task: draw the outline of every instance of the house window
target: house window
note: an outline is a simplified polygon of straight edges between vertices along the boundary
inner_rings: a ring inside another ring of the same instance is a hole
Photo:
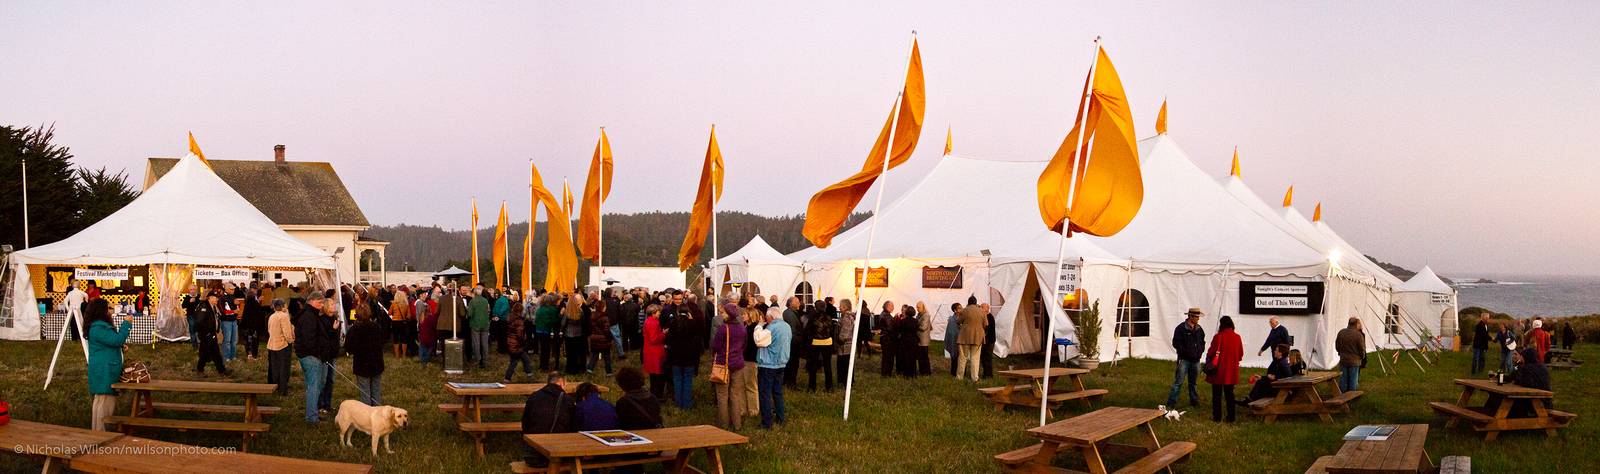
[[[1118,302],[1115,332],[1119,337],[1148,337],[1150,333],[1150,308],[1148,300],[1144,294],[1138,290],[1130,289],[1120,296]]]
[[[795,296],[798,297],[803,305],[811,305],[814,301],[814,294],[813,287],[809,282],[803,281],[795,288]]]
[[[1391,304],[1389,306],[1389,310],[1385,317],[1384,330],[1385,334],[1400,334],[1399,311],[1399,306]]]
[[[360,271],[366,272],[381,271],[382,267],[381,257],[378,251],[371,249],[361,251],[360,264]]]

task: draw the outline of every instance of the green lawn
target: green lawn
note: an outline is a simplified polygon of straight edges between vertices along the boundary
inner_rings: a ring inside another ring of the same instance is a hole
[[[1022,432],[1036,424],[1037,412],[1025,410],[996,411],[973,391],[973,385],[941,376],[913,379],[883,379],[876,375],[877,358],[868,356],[859,368],[851,421],[841,421],[842,389],[830,393],[788,393],[790,423],[775,431],[760,430],[755,419],[747,419],[743,433],[751,437],[751,444],[722,453],[733,472],[997,472],[992,455],[1034,442]],[[1557,408],[1581,415],[1555,439],[1533,432],[1510,433],[1487,445],[1469,428],[1446,429],[1425,404],[1429,401],[1453,401],[1460,393],[1450,380],[1467,372],[1468,354],[1456,352],[1423,373],[1404,356],[1395,374],[1384,375],[1374,363],[1364,374],[1361,388],[1369,393],[1354,404],[1355,412],[1324,425],[1313,417],[1296,417],[1267,426],[1248,414],[1232,425],[1211,423],[1206,409],[1191,409],[1181,422],[1156,421],[1161,440],[1190,440],[1200,445],[1188,463],[1178,467],[1181,472],[1302,472],[1319,456],[1335,452],[1346,429],[1362,423],[1429,423],[1432,427],[1426,447],[1436,462],[1441,455],[1471,455],[1476,472],[1596,472],[1600,465],[1591,449],[1600,445],[1599,385],[1585,382],[1592,368],[1553,374]],[[425,370],[412,361],[390,359],[384,378],[384,402],[411,410],[412,428],[392,436],[397,455],[368,456],[364,434],[353,437],[358,448],[341,448],[331,419],[313,427],[301,421],[302,394],[265,398],[262,403],[284,407],[284,413],[272,419],[272,431],[251,445],[254,453],[375,464],[380,472],[497,472],[521,454],[518,438],[509,434],[491,436],[486,459],[477,459],[469,437],[455,430],[450,418],[433,408],[452,399],[440,388],[446,380],[499,381],[504,358],[497,358],[493,367],[448,379],[435,367]],[[89,407],[81,351],[66,350],[56,381],[48,392],[41,389],[53,342],[0,342],[0,399],[11,403],[13,418],[88,427]],[[1106,365],[1086,379],[1089,386],[1110,389],[1106,404],[1152,408],[1163,401],[1172,373],[1170,361],[1128,360],[1114,368]],[[154,377],[162,379],[192,379],[193,352],[187,344],[129,347],[127,359],[149,361]],[[667,409],[668,425],[713,424],[709,386],[696,384],[697,408],[686,413]],[[158,439],[201,445],[237,447],[238,437],[213,433],[145,431]],[[265,361],[235,362],[231,381],[265,382]],[[20,456],[0,456],[0,472],[37,470]],[[195,403],[239,403],[236,398],[189,395],[171,400]],[[1040,358],[997,359],[997,368],[1040,366]],[[333,404],[357,396],[353,384],[338,380]],[[1579,359],[1600,360],[1600,351],[1591,345],[1579,347]],[[1056,461],[1064,467],[1082,469],[1081,459],[1067,454]],[[1063,418],[1085,412],[1075,403],[1057,413]],[[945,374],[946,362],[935,354],[935,374]],[[348,374],[349,358],[342,358],[340,370]],[[1201,385],[1202,398],[1209,399],[1209,386]],[[302,390],[297,369],[294,390]]]

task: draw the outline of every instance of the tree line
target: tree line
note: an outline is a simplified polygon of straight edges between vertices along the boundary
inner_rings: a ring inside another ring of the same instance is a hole
[[[16,249],[24,248],[23,189],[23,161],[26,160],[27,226],[29,243],[34,247],[65,239],[120,209],[139,195],[129,182],[125,171],[112,172],[105,168],[91,169],[73,164],[74,156],[68,147],[53,143],[54,126],[20,127],[0,125],[0,182],[0,243],[12,245]]]

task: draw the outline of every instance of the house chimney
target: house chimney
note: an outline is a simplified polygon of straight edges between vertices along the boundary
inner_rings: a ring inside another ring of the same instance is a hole
[[[275,145],[274,150],[274,159],[276,163],[281,164],[286,164],[285,153],[285,146],[280,144],[281,145]]]

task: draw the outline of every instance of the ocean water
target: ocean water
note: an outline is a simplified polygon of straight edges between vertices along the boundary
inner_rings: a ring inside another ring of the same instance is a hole
[[[1600,313],[1600,276],[1546,276],[1485,274],[1478,275],[1450,276],[1458,282],[1458,302],[1460,307],[1478,306],[1520,317],[1585,315]],[[1462,284],[1463,280],[1483,278],[1498,282],[1493,284]]]

